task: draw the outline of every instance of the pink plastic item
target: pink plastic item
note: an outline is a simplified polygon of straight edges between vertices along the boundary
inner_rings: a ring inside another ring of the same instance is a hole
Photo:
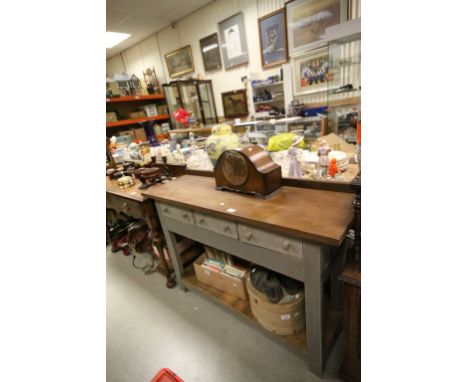
[[[184,382],[181,378],[176,375],[173,371],[168,368],[162,368],[157,374],[151,381],[152,382]]]

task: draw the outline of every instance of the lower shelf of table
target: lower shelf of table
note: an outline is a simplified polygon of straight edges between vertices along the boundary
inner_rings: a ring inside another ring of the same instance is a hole
[[[185,272],[182,282],[183,286],[190,290],[196,292],[244,320],[246,323],[262,332],[279,344],[291,351],[301,358],[306,360],[308,356],[306,331],[305,327],[301,332],[285,336],[276,335],[263,328],[253,315],[248,301],[238,298],[197,280],[193,267],[191,265]],[[341,321],[342,313],[332,309],[327,305],[325,309],[325,358],[329,354],[341,329]]]

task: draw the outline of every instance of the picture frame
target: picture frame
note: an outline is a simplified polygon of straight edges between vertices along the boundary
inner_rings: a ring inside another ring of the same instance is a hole
[[[194,65],[192,52],[190,44],[166,54],[165,57],[168,70],[170,77],[178,77],[189,73],[194,72]]]
[[[285,8],[282,8],[258,19],[258,25],[262,67],[267,68],[288,62],[288,44],[287,39],[286,16]]]
[[[144,82],[145,82],[148,94],[162,93],[161,88],[155,72],[154,65],[152,68],[148,68],[144,70],[143,69],[143,74]]]
[[[241,89],[232,91],[221,93],[224,113],[224,118],[229,119],[243,117],[248,116],[247,94],[245,89]]]
[[[219,31],[220,35],[222,55],[225,69],[229,69],[246,63],[249,61],[243,14],[244,13],[240,12],[218,23]]]
[[[296,0],[285,3],[287,22],[287,33],[289,53],[292,56],[324,46],[326,42],[320,39],[325,33],[326,28],[340,23],[346,20],[347,14],[347,0]]]
[[[210,71],[220,69],[222,69],[222,64],[219,43],[218,39],[218,35],[216,32],[200,40],[200,47],[205,71]]]
[[[329,82],[332,80],[332,76],[328,59],[328,48],[321,48],[292,57],[293,88],[295,96],[300,95],[309,94],[327,91]]]

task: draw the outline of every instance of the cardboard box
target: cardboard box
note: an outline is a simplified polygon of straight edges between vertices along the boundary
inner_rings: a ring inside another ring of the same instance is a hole
[[[168,107],[167,105],[158,105],[157,108],[158,114],[169,114]]]
[[[153,116],[157,116],[158,114],[158,112],[156,104],[150,104],[142,107],[143,111],[145,112],[146,116],[150,117]]]
[[[134,134],[136,138],[137,139],[143,141],[147,141],[148,139],[145,132],[144,128],[138,128],[134,129]]]
[[[130,112],[129,114],[131,119],[144,118],[146,118],[147,117],[144,111],[137,111],[133,112]]]
[[[130,136],[132,140],[135,139],[135,135],[133,130],[122,130],[124,131],[120,131],[116,134],[118,134],[118,136]]]
[[[220,272],[216,272],[212,270],[206,268],[202,265],[205,259],[205,254],[203,254],[193,263],[197,279],[202,282],[211,286],[215,288],[223,291],[229,294],[240,298],[247,301],[248,297],[245,285],[245,276],[242,280]]]
[[[117,117],[115,112],[106,112],[106,122],[115,122],[117,121]]]

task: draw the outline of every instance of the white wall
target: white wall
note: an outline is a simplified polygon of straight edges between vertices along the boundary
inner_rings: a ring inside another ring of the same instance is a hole
[[[195,71],[192,75],[196,78],[199,73],[203,78],[212,79],[214,96],[218,115],[223,115],[221,93],[232,90],[244,88],[241,77],[254,73],[262,72],[264,78],[270,75],[279,73],[280,66],[269,70],[262,71],[259,42],[258,23],[259,18],[284,6],[284,0],[216,0],[177,22],[176,28],[169,27],[155,34],[117,55],[107,60],[107,75],[111,76],[125,71],[130,75],[134,72],[140,79],[144,69],[154,66],[158,79],[162,83],[172,81],[168,73],[164,55],[183,46],[191,45],[194,61]],[[249,58],[248,64],[227,70],[223,69],[205,73],[199,43],[200,39],[218,31],[217,23],[241,11],[243,12],[246,32]],[[352,0],[359,6],[355,6],[354,18],[360,16],[360,0]],[[307,102],[313,102],[317,100],[309,97],[301,100]]]

